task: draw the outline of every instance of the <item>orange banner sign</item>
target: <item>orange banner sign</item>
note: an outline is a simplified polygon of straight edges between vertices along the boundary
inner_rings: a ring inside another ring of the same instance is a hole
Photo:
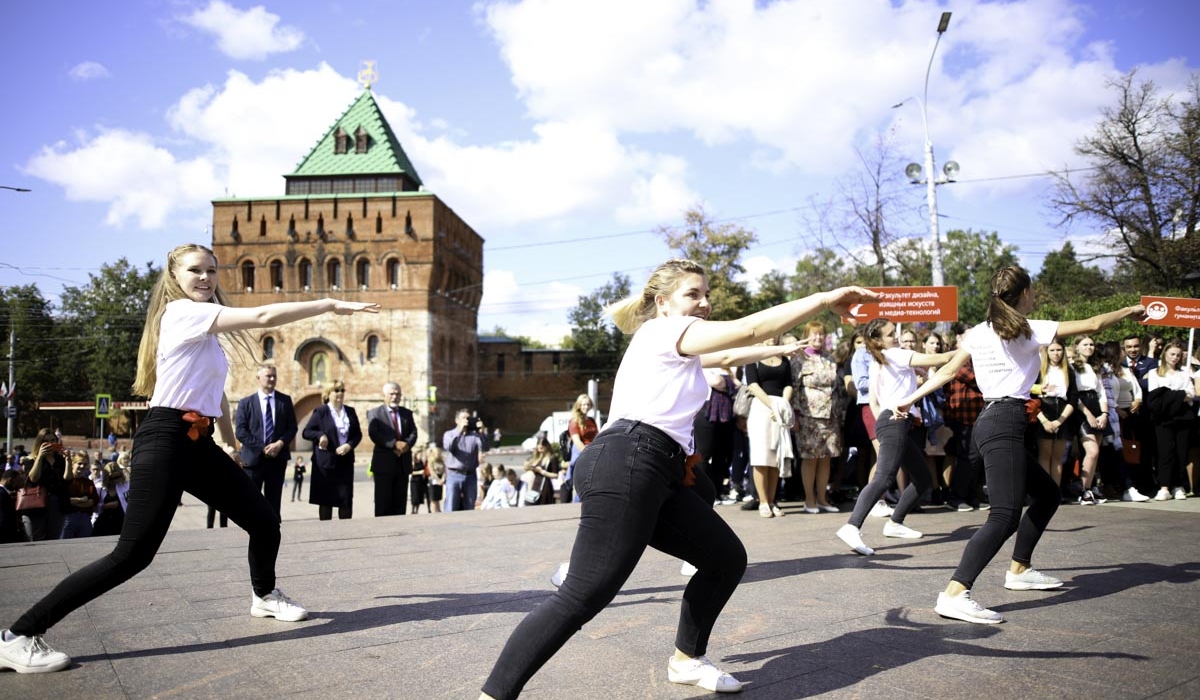
[[[1175,327],[1200,328],[1200,300],[1194,299],[1151,296],[1141,296],[1141,303],[1146,309],[1146,317],[1145,324]]]
[[[871,287],[867,288],[883,295],[883,301],[852,306],[844,320],[849,323],[865,323],[872,319],[882,317],[896,323],[933,322],[952,321],[958,320],[957,301],[957,286],[906,286],[904,287]]]

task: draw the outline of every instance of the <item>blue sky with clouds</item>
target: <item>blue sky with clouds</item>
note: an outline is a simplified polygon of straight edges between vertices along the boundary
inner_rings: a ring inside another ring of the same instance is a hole
[[[684,209],[699,202],[717,219],[737,218],[760,237],[745,259],[752,273],[786,268],[814,244],[812,202],[828,198],[857,166],[856,150],[891,128],[898,156],[920,161],[923,139],[919,109],[890,105],[920,92],[939,14],[955,13],[934,62],[927,108],[939,163],[951,157],[962,164],[962,182],[938,190],[943,226],[998,231],[1033,269],[1067,236],[1046,206],[1048,178],[1007,178],[1080,163],[1070,149],[1112,99],[1104,80],[1135,67],[1168,90],[1178,90],[1198,66],[1193,47],[1200,5],[1182,0],[1015,0],[1008,2],[665,0],[437,2],[367,0],[268,2],[154,0],[96,3],[45,0],[8,7],[0,35],[5,137],[0,143],[0,185],[31,188],[30,194],[0,190],[5,231],[0,256],[0,286],[36,282],[50,299],[118,257],[159,263],[176,243],[210,240],[211,199],[224,196],[269,196],[361,89],[354,80],[362,59],[378,61],[377,98],[426,184],[484,236],[486,280],[479,324],[551,340],[563,336],[574,300],[622,270],[637,279],[669,254],[654,228],[679,222]],[[908,215],[895,222],[905,235],[925,235],[922,188],[912,188]]]

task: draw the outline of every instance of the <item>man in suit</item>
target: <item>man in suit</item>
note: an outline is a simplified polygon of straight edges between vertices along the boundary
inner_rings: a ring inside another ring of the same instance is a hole
[[[245,470],[257,488],[261,489],[278,516],[280,512],[282,492],[286,466],[290,458],[290,446],[298,431],[298,427],[292,400],[289,396],[275,390],[277,375],[274,365],[262,365],[256,373],[259,391],[240,400],[236,411],[235,432],[241,447],[241,457]]]
[[[418,432],[412,412],[399,404],[403,395],[398,383],[390,382],[383,386],[384,404],[368,411],[368,434],[374,445],[371,468],[374,476],[375,500],[375,517],[406,513],[406,493],[412,468],[411,448],[417,442]]]

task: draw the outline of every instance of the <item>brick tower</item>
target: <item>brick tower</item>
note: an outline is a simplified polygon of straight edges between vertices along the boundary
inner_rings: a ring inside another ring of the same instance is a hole
[[[482,238],[433,193],[427,191],[367,87],[286,179],[285,195],[213,200],[212,246],[220,263],[220,285],[235,306],[331,297],[380,303],[380,315],[326,316],[253,333],[258,359],[278,367],[278,388],[293,397],[301,427],[320,402],[321,383],[339,379],[347,385],[346,403],[355,407],[364,424],[366,410],[382,401],[381,386],[391,379],[402,384],[406,405],[416,413],[422,441],[430,440],[430,429],[447,427],[453,407],[478,405],[477,313],[482,292]],[[226,388],[232,403],[256,390],[254,370],[233,365]],[[442,409],[432,416],[429,399],[432,386]],[[358,453],[371,447],[365,439]]]

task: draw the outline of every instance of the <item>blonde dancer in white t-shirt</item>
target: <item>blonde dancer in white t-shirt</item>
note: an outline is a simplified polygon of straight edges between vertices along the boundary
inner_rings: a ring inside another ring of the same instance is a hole
[[[1129,317],[1142,317],[1145,308],[1135,305],[1080,321],[1061,322],[1026,319],[1035,302],[1029,274],[1018,266],[999,269],[990,280],[991,299],[985,321],[971,330],[961,350],[914,392],[900,399],[895,408],[906,410],[913,403],[948,382],[968,358],[972,359],[978,385],[986,403],[975,424],[972,439],[984,462],[991,506],[986,523],[973,535],[947,588],[939,595],[935,611],[942,616],[975,623],[992,624],[1004,621],[1001,615],[974,602],[971,590],[977,577],[1012,534],[1017,533],[1011,564],[1004,583],[1009,590],[1040,590],[1060,587],[1063,582],[1034,570],[1030,564],[1034,548],[1060,503],[1059,489],[1024,446],[1027,423],[1026,404],[1040,371],[1040,349],[1059,336],[1093,333]],[[1027,492],[1034,501],[1022,516]]]
[[[126,581],[150,564],[166,534],[184,490],[227,515],[250,534],[248,552],[252,591],[250,615],[294,622],[307,618],[307,611],[276,588],[275,561],[280,542],[279,517],[233,459],[234,434],[224,390],[228,364],[216,335],[231,334],[248,350],[242,331],[276,326],[330,312],[341,315],[378,311],[378,305],[329,299],[241,308],[228,306],[217,284],[218,263],[211,249],[191,243],[172,250],[152,292],[139,354],[134,394],[150,396],[150,409],[135,435],[126,513],[121,535],[113,552],[71,574],[0,636],[0,666],[23,672],[59,671],[70,664],[70,657],[47,646],[41,635],[69,613]],[[213,422],[223,446],[213,441]]]
[[[742,683],[718,669],[704,656],[712,628],[744,572],[747,556],[739,539],[705,499],[686,486],[689,467],[684,464],[693,450],[692,421],[709,393],[702,368],[744,364],[780,353],[786,346],[744,347],[769,337],[775,337],[825,308],[844,314],[850,305],[879,296],[857,286],[809,296],[731,321],[709,321],[708,283],[702,267],[691,261],[671,260],[657,268],[642,291],[609,309],[618,328],[634,335],[617,371],[607,425],[575,461],[574,480],[581,499],[581,516],[567,577],[553,595],[528,615],[511,635],[484,686],[481,698],[511,700],[568,639],[612,601],[648,545],[698,567],[685,588],[673,655],[668,662],[667,680],[719,692],[739,692]]]

